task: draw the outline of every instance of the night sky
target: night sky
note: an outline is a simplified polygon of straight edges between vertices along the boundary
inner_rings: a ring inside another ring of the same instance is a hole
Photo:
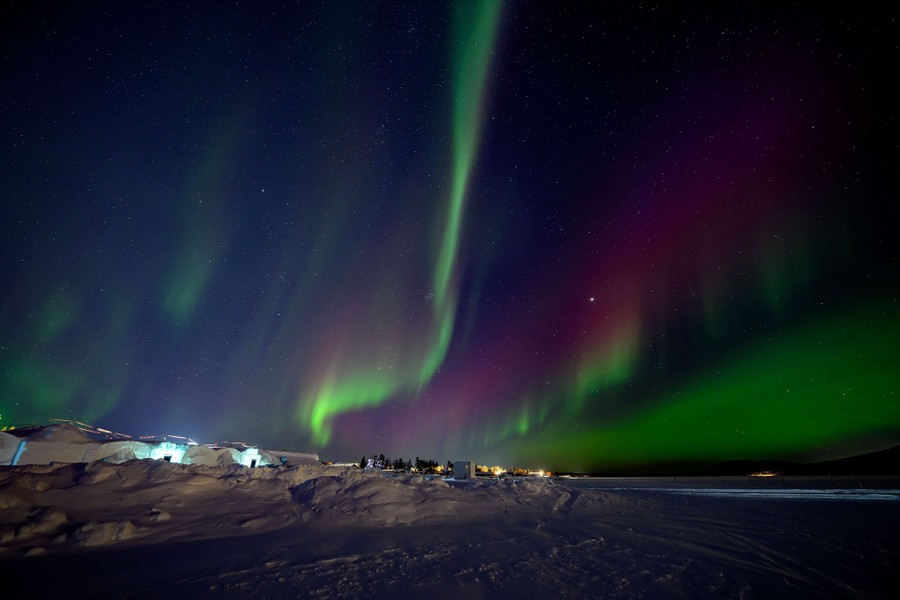
[[[160,3],[4,3],[0,71],[2,310],[0,314],[0,425],[73,419],[132,434],[173,433],[208,442],[235,439],[347,461],[371,454],[577,470],[635,469],[649,464],[773,457],[813,461],[900,444],[900,280],[898,276],[898,12],[867,2],[639,4],[520,2],[440,2]]]

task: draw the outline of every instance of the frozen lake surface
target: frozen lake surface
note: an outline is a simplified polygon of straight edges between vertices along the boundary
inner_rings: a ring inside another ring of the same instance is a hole
[[[810,500],[851,501],[900,501],[900,490],[876,490],[870,489],[848,490],[794,489],[748,489],[702,488],[692,489],[678,488],[647,488],[651,491],[696,496],[705,496],[723,498],[754,498]],[[616,488],[623,491],[628,488]]]
[[[741,499],[822,500],[830,501],[900,502],[900,490],[897,479],[886,477],[831,478],[825,477],[774,477],[644,478],[578,478],[562,480],[564,484],[582,490],[633,492],[641,491],[692,496],[704,496],[720,498]]]

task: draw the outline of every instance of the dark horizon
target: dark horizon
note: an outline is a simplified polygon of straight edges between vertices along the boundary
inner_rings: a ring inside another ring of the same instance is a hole
[[[468,455],[448,457],[443,460],[421,454],[405,457],[382,452],[364,453],[360,461],[324,456],[318,457],[323,464],[346,463],[365,465],[371,457],[377,469],[408,469],[409,465],[396,466],[397,461],[409,463],[420,471],[419,463],[443,467],[461,460],[470,460],[480,467],[502,467],[508,475],[520,471],[536,472],[542,471],[556,475],[569,475],[599,477],[673,477],[744,476],[767,471],[781,476],[875,476],[896,477],[900,475],[900,446],[891,446],[860,454],[838,455],[826,460],[803,461],[772,457],[759,459],[746,457],[721,461],[675,461],[638,464],[604,464],[601,457],[596,462],[601,468],[590,470],[575,470],[559,464],[539,463],[496,464],[477,460]],[[37,433],[39,439],[45,439],[42,430],[52,427],[77,428],[81,434],[96,442],[112,442],[124,440],[147,441],[145,436],[140,437],[93,427],[81,422],[56,420],[46,425],[33,424],[1,430],[16,437],[27,437]],[[165,440],[180,443],[192,442],[204,445],[221,445],[245,444],[263,449],[277,456],[280,449],[248,440],[215,442],[191,440],[173,434],[153,436],[156,441]],[[383,467],[378,467],[377,460],[384,459]]]

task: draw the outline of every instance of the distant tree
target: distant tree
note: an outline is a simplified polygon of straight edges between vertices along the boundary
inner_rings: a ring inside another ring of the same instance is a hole
[[[359,468],[361,469],[365,469],[367,465],[367,460],[365,456],[363,456],[359,464]]]
[[[446,468],[448,473],[452,474],[454,470],[454,467],[452,461],[448,460],[447,463]]]

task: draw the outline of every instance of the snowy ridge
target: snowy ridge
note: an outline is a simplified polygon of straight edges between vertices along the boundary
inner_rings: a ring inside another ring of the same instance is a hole
[[[439,598],[478,597],[819,597],[890,598],[900,553],[894,536],[900,521],[897,501],[855,502],[862,490],[812,490],[674,486],[661,479],[617,480],[484,479],[455,481],[314,465],[268,468],[174,464],[158,460],[133,460],[128,462],[0,467],[0,566],[30,584],[29,597],[82,597],[68,589],[77,580],[83,597],[178,597]],[[772,500],[772,492],[793,493],[791,501]],[[896,496],[896,484],[874,493]],[[820,501],[821,493],[849,501]],[[741,502],[708,493],[734,494]]]
[[[313,519],[348,524],[408,525],[430,521],[465,520],[474,514],[468,506],[484,501],[490,514],[508,514],[528,505],[558,509],[559,493],[550,481],[473,482],[459,488],[441,480],[429,480],[411,475],[387,478],[378,473],[315,465],[270,469],[250,469],[238,465],[218,466],[173,464],[165,461],[134,460],[119,464],[99,462],[46,466],[0,467],[0,553],[33,554],[72,548],[135,542],[158,543],[182,538],[201,539],[262,532]]]

